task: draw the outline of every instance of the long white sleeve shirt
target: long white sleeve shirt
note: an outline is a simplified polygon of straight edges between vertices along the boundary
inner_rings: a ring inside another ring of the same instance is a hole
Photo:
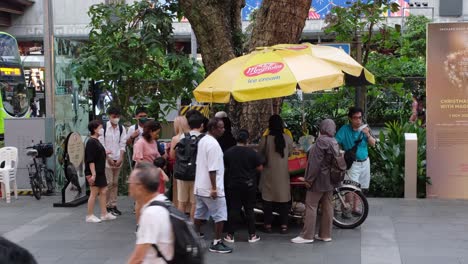
[[[114,128],[110,122],[111,121],[107,121],[106,126],[106,135],[104,135],[104,130],[102,129],[101,135],[99,138],[99,140],[104,147],[107,153],[109,150],[111,153],[106,155],[113,160],[118,160],[120,157],[120,151],[125,151],[127,134],[126,132],[126,128],[122,126],[122,134],[120,134],[119,124]]]

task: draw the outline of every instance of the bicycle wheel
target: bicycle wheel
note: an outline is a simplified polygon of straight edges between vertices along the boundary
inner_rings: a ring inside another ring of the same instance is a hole
[[[51,169],[45,169],[43,172],[45,173],[45,177],[44,178],[47,186],[47,193],[50,194],[54,193],[55,186],[55,182],[54,173]]]
[[[334,192],[333,197],[334,215],[333,220],[333,224],[337,227],[344,229],[352,229],[357,227],[361,225],[366,219],[368,215],[369,209],[368,201],[364,195],[360,190],[356,190],[350,187],[338,187],[338,192]]]
[[[30,180],[30,182],[33,194],[36,199],[39,200],[41,199],[42,191],[42,181],[43,180],[39,179],[39,175],[36,173]]]

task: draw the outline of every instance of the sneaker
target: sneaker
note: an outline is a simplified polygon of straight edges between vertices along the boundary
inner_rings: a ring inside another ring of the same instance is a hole
[[[199,233],[198,233],[200,238],[202,239],[205,238],[205,234],[201,232]]]
[[[301,244],[311,243],[315,241],[312,239],[313,240],[307,239],[305,239],[299,236],[296,237],[292,239],[291,240],[292,243]]]
[[[331,242],[332,240],[332,238],[321,238],[317,233],[314,238],[317,240],[319,240],[325,242]]]
[[[250,234],[248,241],[250,243],[254,243],[259,241],[260,239],[260,237],[255,234],[251,235]]]
[[[352,216],[351,212],[347,211],[349,212],[342,212],[342,214],[341,214],[343,219],[350,219],[354,216]]]
[[[108,212],[105,216],[101,216],[101,220],[104,221],[111,220],[115,220],[117,217],[111,213]]]
[[[121,211],[116,208],[118,207],[113,207],[113,214],[116,214],[118,216],[122,215],[122,212]]]
[[[224,239],[224,241],[231,243],[234,243],[235,242],[234,237],[235,236],[231,234],[227,234]]]
[[[232,252],[232,248],[228,247],[229,246],[224,245],[224,243],[220,241],[216,244],[213,244],[213,242],[209,248],[209,251],[212,252],[225,254],[226,253],[230,253]]]
[[[86,216],[86,222],[91,223],[100,223],[101,221],[101,219],[100,219],[94,215],[89,215],[91,216]]]
[[[362,216],[362,212],[358,211],[352,211],[351,215],[352,214],[354,216],[358,217]]]

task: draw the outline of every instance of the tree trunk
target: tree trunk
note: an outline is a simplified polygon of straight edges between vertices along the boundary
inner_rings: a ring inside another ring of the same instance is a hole
[[[245,4],[245,0],[178,0],[185,15],[190,22],[197,38],[207,75],[229,60],[242,54],[241,10]],[[263,0],[262,5],[259,10],[256,19],[256,24],[253,30],[249,50],[253,50],[260,46],[268,46],[283,43],[297,43],[301,36],[312,0]],[[272,105],[276,112],[280,111],[281,99],[276,99],[274,103],[270,100],[265,100],[248,103],[239,103],[232,101],[229,107],[229,112],[233,125],[233,129],[246,128],[251,134],[251,139],[259,139],[262,132],[268,126],[268,119],[272,112]]]
[[[299,42],[311,4],[311,0],[264,0],[256,16],[256,24],[253,30],[249,50],[252,51],[257,47],[268,46],[284,43],[295,43]],[[242,114],[240,118],[240,127],[247,128],[251,135],[251,139],[255,140],[260,138],[263,132],[268,126],[268,120],[272,113],[279,113],[282,102],[282,98],[256,101],[242,104]]]
[[[241,19],[241,10],[245,4],[245,0],[220,0],[216,1],[210,0],[180,0],[179,2],[185,16],[190,22],[197,39],[202,56],[207,75],[226,62],[240,54],[239,53],[242,49],[241,32],[242,28]]]

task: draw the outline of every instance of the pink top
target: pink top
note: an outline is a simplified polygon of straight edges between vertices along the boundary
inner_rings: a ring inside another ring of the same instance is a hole
[[[158,157],[160,157],[160,153],[158,151],[156,141],[153,140],[150,144],[144,138],[140,138],[134,145],[133,152],[133,160],[138,163],[138,162],[145,161],[152,163]]]

